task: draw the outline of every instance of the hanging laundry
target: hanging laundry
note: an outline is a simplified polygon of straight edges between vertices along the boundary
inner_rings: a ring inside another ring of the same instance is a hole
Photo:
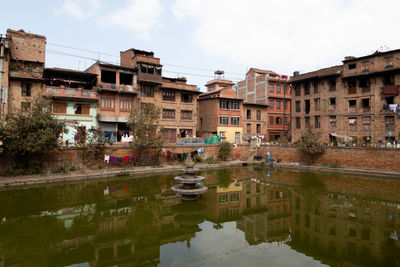
[[[117,163],[117,158],[113,156],[110,156],[109,161],[111,163]]]
[[[129,191],[129,186],[125,184],[123,184],[123,191]]]
[[[107,163],[109,163],[110,157],[109,155],[104,155],[104,161]]]
[[[389,104],[389,108],[392,112],[396,112],[398,105],[399,104]]]
[[[104,195],[109,195],[109,190],[108,185],[104,190]]]
[[[168,151],[164,148],[162,148],[162,152],[165,153]]]
[[[131,157],[127,156],[124,156],[123,159],[123,164],[125,164],[129,162],[129,158]]]
[[[173,153],[169,151],[167,151],[167,157],[168,159],[172,159],[172,157]]]
[[[119,163],[123,163],[123,158],[121,157],[117,157],[117,162]]]

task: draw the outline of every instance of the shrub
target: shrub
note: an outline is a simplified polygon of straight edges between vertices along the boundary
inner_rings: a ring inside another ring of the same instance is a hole
[[[231,149],[231,145],[230,143],[225,141],[219,146],[218,159],[224,161],[226,161],[229,157]]]
[[[301,138],[299,141],[299,150],[306,158],[309,163],[313,163],[315,159],[319,156],[324,153],[324,148],[320,141],[320,134],[315,132],[313,132],[311,128],[307,128],[302,134]]]
[[[210,157],[206,158],[205,162],[209,164],[211,164],[215,163],[215,161],[213,157]]]
[[[203,160],[200,155],[195,155],[192,159],[194,163],[202,163],[203,161]]]

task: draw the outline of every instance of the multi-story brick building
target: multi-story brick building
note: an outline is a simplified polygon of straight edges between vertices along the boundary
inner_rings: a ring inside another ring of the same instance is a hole
[[[265,135],[267,135],[267,110],[268,106],[264,104],[243,103],[243,116],[242,114],[243,122],[243,132],[246,137]]]
[[[288,78],[286,75],[280,75],[272,71],[251,68],[246,75],[246,80],[239,82],[237,88],[237,97],[243,99],[245,103],[261,104],[269,106],[268,110],[267,127],[267,141],[275,141],[288,132],[290,123],[290,104],[291,96],[287,86]]]
[[[134,67],[129,67],[97,62],[86,70],[86,72],[96,74],[98,77],[96,86],[97,90],[99,103],[97,115],[98,125],[99,129],[103,130],[110,139],[115,142],[128,141],[132,138],[125,138],[128,137],[129,130],[126,124],[130,113],[134,106],[137,105],[137,94],[138,90],[137,77],[137,69]]]
[[[324,143],[341,141],[351,136],[353,142],[364,143],[377,142],[385,140],[392,141],[396,139],[400,130],[399,107],[400,99],[399,95],[400,75],[400,49],[384,52],[377,52],[373,54],[357,58],[353,57],[346,57],[342,66],[337,66],[291,77],[291,82],[294,93],[292,105],[292,140],[297,141],[305,127],[310,126],[320,132]]]
[[[8,103],[7,112],[15,112],[18,110],[26,111],[30,110],[30,102],[33,97],[40,97],[42,94],[42,79],[45,61],[45,50],[46,38],[41,35],[26,33],[22,30],[16,31],[8,29],[6,35],[6,36],[9,41],[9,48],[8,53],[10,53],[9,60],[9,69],[8,76],[9,80],[8,87]]]
[[[235,84],[232,81],[223,79],[215,79],[210,81],[206,85],[208,91],[200,95],[198,100],[199,102],[199,136],[204,138],[214,136],[212,135],[217,135],[221,137],[225,140],[232,143],[240,143],[242,139],[243,127],[242,118],[243,100],[236,97],[236,91],[231,87]]]
[[[66,131],[63,134],[63,141],[69,143],[86,143],[88,130],[97,128],[97,97],[95,87],[97,78],[97,74],[79,71],[55,68],[50,69],[46,68],[43,73],[44,82],[43,89],[43,96],[47,96],[52,98],[52,111],[56,118],[64,122]]]
[[[344,119],[343,90],[343,84],[340,76],[342,67],[340,65],[316,71],[299,75],[293,76],[290,81],[292,88],[292,112],[291,127],[292,141],[298,141],[306,127],[311,127],[321,132],[322,142],[326,143],[329,142],[329,137],[331,133],[342,135],[346,133],[340,129],[343,129],[342,123]]]
[[[139,85],[140,91],[138,99],[141,105],[148,103],[156,104],[161,110],[160,126],[164,128],[163,135],[163,139],[164,143],[175,143],[179,137],[191,137],[195,135],[197,131],[197,95],[201,93],[197,91],[197,86],[193,85],[188,85],[185,78],[170,78],[162,77],[162,66],[159,58],[154,57],[154,53],[146,51],[134,49],[129,49],[121,53],[121,65],[133,67],[137,68],[137,81]]]
[[[9,81],[8,77],[9,63],[9,53],[7,53],[9,46],[9,39],[4,36],[3,37],[0,33],[0,118],[3,118],[6,113],[8,109],[8,85]]]

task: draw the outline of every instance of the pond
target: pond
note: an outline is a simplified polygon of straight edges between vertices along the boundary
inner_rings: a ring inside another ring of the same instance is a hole
[[[195,203],[181,203],[180,198],[171,193],[170,189],[174,182],[172,174],[136,178],[122,177],[100,181],[4,190],[0,192],[0,266],[205,266],[319,266],[328,265],[361,266],[400,266],[400,180],[379,178],[293,171],[250,166],[218,170],[209,170],[202,173],[206,178],[205,184],[210,189]]]

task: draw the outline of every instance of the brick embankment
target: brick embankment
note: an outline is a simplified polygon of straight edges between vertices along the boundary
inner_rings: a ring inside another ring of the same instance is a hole
[[[166,165],[168,166],[154,167],[140,167],[124,168],[104,169],[95,171],[91,170],[86,173],[76,172],[72,172],[69,174],[59,175],[61,174],[54,174],[46,176],[40,175],[33,176],[7,177],[0,178],[0,188],[7,188],[22,187],[49,184],[62,183],[66,183],[82,181],[91,181],[112,179],[118,176],[129,175],[133,178],[143,177],[145,175],[149,175],[181,172],[184,167],[183,165]],[[393,179],[400,179],[400,172],[376,170],[370,170],[351,168],[331,168],[327,167],[303,165],[297,164],[276,163],[272,166],[276,168],[291,169],[303,170],[317,172],[330,172],[355,175],[372,176]],[[214,164],[196,164],[196,167],[202,170],[211,169],[225,168],[233,166],[239,166],[245,164],[263,164],[263,162],[257,161],[243,162],[245,161],[234,161],[222,162]]]

